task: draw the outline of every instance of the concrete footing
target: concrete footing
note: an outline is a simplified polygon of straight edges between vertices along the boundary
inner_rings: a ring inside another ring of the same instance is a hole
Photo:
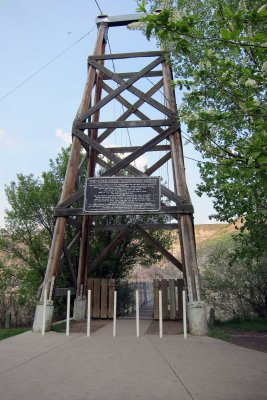
[[[86,316],[86,299],[81,297],[77,297],[74,301],[74,305],[73,318],[75,320],[80,320],[85,318]]]
[[[43,303],[38,303],[36,307],[35,315],[34,320],[32,331],[38,333],[42,333],[43,315],[44,307]],[[45,330],[46,331],[50,331],[53,316],[54,308],[53,301],[47,301],[46,308]]]
[[[208,331],[207,318],[206,314],[205,303],[201,301],[196,301],[192,302],[188,302],[188,317],[190,334],[193,335],[199,336],[203,336],[207,335]]]

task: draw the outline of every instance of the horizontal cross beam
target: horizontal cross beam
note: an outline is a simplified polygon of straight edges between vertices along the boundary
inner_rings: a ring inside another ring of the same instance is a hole
[[[114,153],[130,153],[141,148],[141,146],[125,146],[123,147],[108,147],[109,150]],[[158,145],[148,150],[151,151],[168,151],[170,150],[170,146],[168,145]]]
[[[104,226],[102,225],[93,225],[91,230],[95,232],[110,231],[120,231],[124,228],[123,227],[127,226],[128,229],[131,229],[141,227],[142,229],[149,230],[168,230],[179,229],[179,225],[174,223],[166,224],[152,223],[148,223],[146,224],[119,224],[115,225],[113,224]]]
[[[109,60],[120,59],[135,58],[154,57],[164,57],[164,53],[161,51],[152,51],[148,52],[140,52],[124,53],[104,54],[92,56],[89,56],[88,59],[89,63],[92,60]]]
[[[172,125],[175,121],[174,119],[166,119],[154,120],[148,119],[150,120],[142,120],[118,121],[120,120],[115,121],[93,122],[87,122],[79,123],[77,124],[77,128],[82,130],[87,129],[91,129],[122,128],[132,128],[151,127],[164,126],[168,126]]]
[[[163,75],[162,71],[158,70],[154,71],[151,71],[145,74],[144,74],[142,78],[160,77]],[[117,76],[123,79],[128,79],[132,77],[137,72],[125,72],[123,73],[117,73]],[[104,80],[111,80],[111,78],[106,76],[105,75]]]
[[[100,14],[96,19],[96,23],[98,27],[99,27],[101,23],[103,23],[109,27],[113,27],[124,26],[128,25],[131,23],[139,21],[140,19],[141,18],[146,16],[146,14],[142,12],[139,13],[122,15],[111,16]]]
[[[127,214],[136,215],[149,215],[172,214],[193,214],[193,207],[190,205],[186,205],[184,206],[162,206],[159,211],[135,211],[133,212],[129,211],[125,212],[125,211],[121,212],[115,211],[117,212],[86,212],[81,208],[70,208],[56,207],[54,210],[54,216],[57,217],[79,216],[86,215],[123,215]]]

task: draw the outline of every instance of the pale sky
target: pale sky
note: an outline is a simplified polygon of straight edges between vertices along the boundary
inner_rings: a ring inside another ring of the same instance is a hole
[[[87,57],[92,54],[95,45],[96,31],[95,19],[99,12],[94,0],[65,1],[61,0],[0,0],[0,21],[1,31],[0,52],[1,56],[0,71],[0,119],[0,226],[4,226],[4,211],[8,206],[5,196],[4,187],[16,178],[17,173],[40,175],[44,171],[48,169],[49,159],[55,158],[61,147],[71,142],[70,133],[73,120],[80,102],[86,77]],[[112,53],[156,50],[155,41],[148,42],[140,32],[130,31],[125,28],[113,28],[108,32]],[[197,184],[200,180],[196,162],[185,159],[188,186],[195,210],[195,223],[210,223],[208,217],[213,211],[211,200],[206,197],[198,198],[194,192]],[[109,15],[117,15],[134,13],[136,9],[136,0],[99,0],[98,2],[103,12]],[[184,156],[200,159],[200,155],[189,144],[184,147]],[[118,105],[113,107],[113,115],[116,120],[122,112]],[[87,33],[92,32],[51,62],[54,58]],[[137,166],[141,167],[148,161],[142,158]],[[35,75],[23,85],[20,85],[32,75]],[[21,86],[4,98],[10,92],[19,85]],[[135,140],[133,135],[130,139],[135,146]],[[179,94],[176,103],[182,102]],[[122,145],[129,145],[126,138]],[[134,70],[130,64],[127,70]],[[109,145],[117,144],[111,141]],[[166,171],[161,172],[166,177]]]

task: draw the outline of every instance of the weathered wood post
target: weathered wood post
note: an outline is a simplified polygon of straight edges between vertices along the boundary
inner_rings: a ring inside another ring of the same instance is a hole
[[[54,211],[56,222],[43,287],[47,287],[49,295],[47,307],[47,324],[51,323],[53,312],[53,287],[58,274],[61,260],[64,254],[74,284],[76,284],[75,268],[72,263],[69,251],[72,246],[79,243],[79,256],[76,299],[74,310],[74,319],[85,318],[86,304],[85,294],[87,290],[87,273],[92,271],[120,245],[135,230],[152,246],[174,265],[183,272],[188,291],[189,301],[188,309],[191,334],[206,334],[205,310],[204,303],[200,301],[199,275],[197,265],[193,221],[193,209],[187,187],[185,176],[182,143],[174,92],[171,86],[172,75],[170,66],[164,61],[166,57],[163,51],[105,54],[106,36],[108,27],[122,27],[140,19],[140,14],[110,17],[101,15],[97,20],[98,34],[94,54],[88,58],[89,70],[81,104],[73,124],[73,143],[60,202]],[[105,170],[97,180],[101,182],[102,193],[94,211],[86,205],[93,205],[92,192],[85,196],[84,208],[79,208],[85,191],[82,185],[76,188],[81,167],[81,146],[87,153],[87,182],[94,177],[96,162]],[[114,148],[106,148],[103,143],[115,130],[122,128],[143,128],[152,130],[154,136],[146,142],[142,139],[140,145]],[[157,223],[152,219],[147,223],[113,225],[100,226],[95,215],[123,215],[173,215],[180,223]],[[149,231],[155,229],[179,229],[182,262],[172,255]],[[89,245],[88,236],[98,230],[117,231],[113,238],[88,266]],[[106,66],[105,60],[141,59],[149,59],[145,67],[141,66],[139,71],[117,73]],[[126,108],[122,115],[114,121],[106,121],[101,114],[102,121],[100,121],[100,110],[112,101],[117,101]],[[167,152],[144,172],[131,163],[148,152],[154,151]],[[154,175],[168,160],[172,160],[174,192],[160,182],[160,178]],[[100,288],[94,281],[92,296],[92,316],[97,317],[106,315],[106,311],[99,308]],[[110,203],[105,201],[110,199],[110,188],[117,190],[119,184],[117,174],[122,175],[122,171],[126,171],[130,176],[125,179],[123,186]],[[36,311],[33,330],[40,331],[40,315],[42,315],[43,293]],[[113,302],[114,285],[109,284],[109,294],[108,317],[114,316]],[[67,224],[76,230],[75,236],[69,244],[65,243],[65,232]],[[145,93],[140,87],[147,87],[141,81],[150,77],[160,79]],[[152,97],[164,86],[167,106]],[[159,116],[150,118],[140,109],[145,104]],[[153,316],[158,318],[158,288],[154,288],[156,309]],[[123,94],[127,91],[139,99],[127,101]],[[163,305],[164,318],[168,318],[168,309],[166,301]],[[172,295],[172,318],[174,318],[175,302]],[[112,80],[116,87],[112,89],[105,81]],[[163,281],[161,290],[165,293],[169,290]],[[115,153],[130,153],[124,159]],[[166,145],[161,144],[165,139],[169,139]],[[108,94],[103,98],[102,89]],[[102,200],[103,192],[106,197],[103,204]],[[121,189],[128,198],[121,195]],[[126,184],[126,179],[130,179],[131,183]],[[101,287],[104,294],[107,288]],[[139,120],[132,119],[134,114]],[[149,187],[153,180],[156,184]],[[135,198],[139,199],[135,205]]]
[[[57,277],[59,271],[60,261],[63,249],[64,239],[67,222],[67,217],[57,217],[54,230],[45,277],[43,285],[43,289],[40,302],[37,306],[34,319],[33,330],[35,332],[41,332],[40,315],[43,311],[44,288],[47,288],[49,292],[53,277]],[[77,136],[73,136],[73,140],[68,164],[60,201],[61,205],[73,194],[80,161],[81,149],[81,141]],[[96,69],[92,66],[90,66],[88,73],[82,100],[81,104],[78,110],[76,118],[74,122],[87,112],[91,102],[91,96],[96,78]],[[107,23],[103,22],[99,26],[94,55],[99,55],[104,48],[103,44],[106,40]],[[47,322],[47,326],[51,325],[53,313],[53,303],[51,300],[49,306],[51,311],[46,313]]]
[[[191,334],[198,335],[207,335],[207,320],[204,302],[201,302],[199,284],[199,272],[197,263],[195,242],[193,220],[193,214],[180,214],[179,217],[180,222],[179,226],[180,230],[180,241],[184,264],[185,276],[187,284],[188,296],[189,297],[188,312],[189,325]],[[180,125],[176,132],[172,133],[169,137],[172,155],[174,185],[176,194],[180,196],[189,203],[191,203],[186,181],[181,132]],[[178,117],[175,95],[174,91],[171,86],[172,76],[172,72],[169,64],[164,61],[163,66],[164,91],[167,102],[167,107],[172,110],[178,121]]]

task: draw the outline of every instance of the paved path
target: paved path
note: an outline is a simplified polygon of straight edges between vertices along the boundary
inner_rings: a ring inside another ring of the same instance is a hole
[[[152,320],[153,318],[153,302],[150,302],[143,305],[139,308],[139,317],[142,321],[142,319],[147,320]],[[120,317],[120,319],[136,319],[136,312],[134,309],[134,311],[130,313]]]
[[[27,333],[0,342],[0,397],[6,400],[45,400],[49,399],[64,400],[203,400],[265,400],[267,391],[267,354],[243,348],[207,337],[190,337],[185,341],[182,336],[166,336],[161,340],[156,336],[143,335],[150,321],[141,321],[140,332],[141,336],[138,340],[135,336],[135,322],[130,320],[119,320],[117,328],[118,337],[112,338],[112,323],[106,326],[88,338],[80,334],[66,335],[51,332],[43,337],[39,334]]]

